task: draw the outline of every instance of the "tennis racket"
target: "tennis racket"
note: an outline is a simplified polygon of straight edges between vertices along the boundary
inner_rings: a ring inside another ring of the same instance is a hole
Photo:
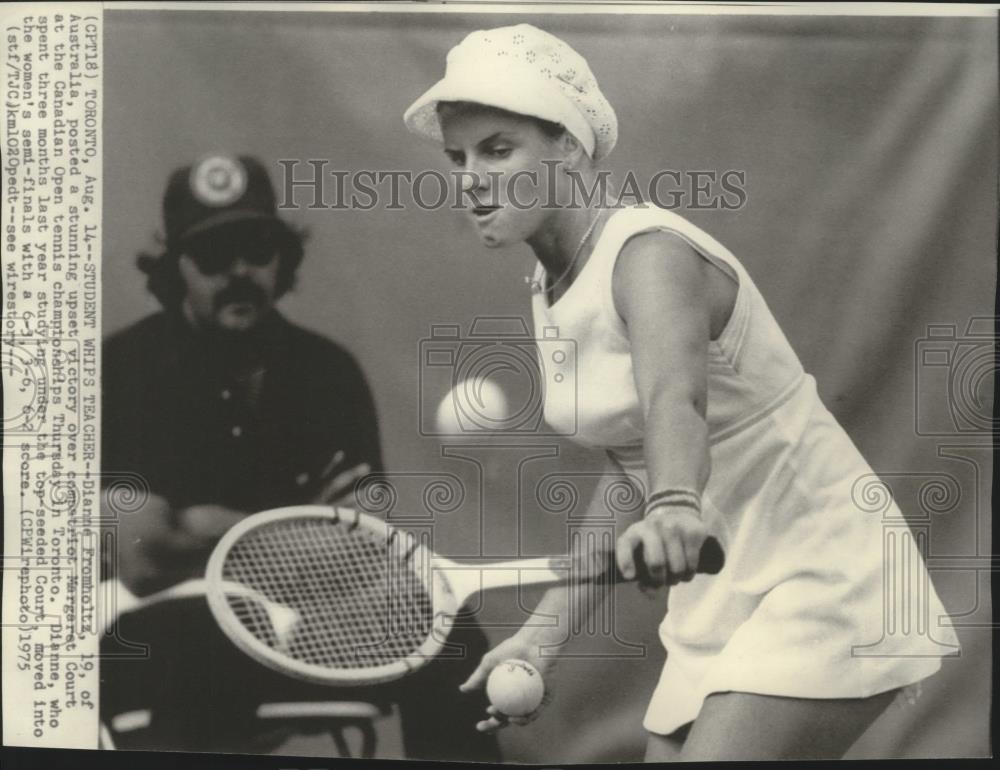
[[[488,563],[458,563],[436,555],[410,534],[369,515],[348,508],[327,506],[296,506],[257,513],[232,526],[217,544],[208,562],[204,581],[192,581],[147,598],[141,604],[203,593],[218,624],[239,649],[270,668],[310,682],[340,686],[373,684],[397,679],[420,668],[442,650],[456,616],[469,599],[484,590],[597,579],[624,580],[609,558],[605,572],[580,575],[567,558],[540,558]],[[718,541],[710,537],[703,548],[698,572],[717,573],[725,561]]]

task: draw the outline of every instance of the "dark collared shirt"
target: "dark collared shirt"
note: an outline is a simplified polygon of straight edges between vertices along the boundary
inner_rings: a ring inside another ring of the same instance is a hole
[[[151,316],[107,340],[104,350],[103,469],[106,475],[121,471],[143,474],[152,492],[164,497],[176,508],[207,502],[251,512],[312,501],[325,480],[364,461],[376,472],[382,466],[373,400],[361,371],[351,355],[336,344],[292,324],[275,312],[238,345],[221,345],[193,331],[181,317],[162,313]]]

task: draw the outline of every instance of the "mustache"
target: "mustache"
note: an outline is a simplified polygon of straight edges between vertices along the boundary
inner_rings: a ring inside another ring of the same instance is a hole
[[[216,311],[228,304],[245,302],[260,305],[267,304],[267,294],[261,287],[248,278],[235,278],[225,287],[216,294],[213,303]]]

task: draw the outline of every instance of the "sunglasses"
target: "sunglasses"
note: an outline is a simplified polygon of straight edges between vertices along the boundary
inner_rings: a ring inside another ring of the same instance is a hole
[[[237,260],[242,259],[248,266],[261,267],[268,265],[278,256],[278,246],[267,238],[253,241],[241,239],[237,242],[221,242],[217,240],[190,244],[184,251],[190,257],[201,273],[207,276],[219,275],[231,270]]]

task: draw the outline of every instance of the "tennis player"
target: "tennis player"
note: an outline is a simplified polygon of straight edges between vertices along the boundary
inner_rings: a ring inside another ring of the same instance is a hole
[[[670,585],[670,610],[659,630],[668,658],[645,715],[648,761],[832,757],[841,756],[898,694],[939,669],[941,651],[958,650],[953,629],[932,627],[937,646],[916,635],[886,635],[877,657],[852,654],[853,647],[879,641],[883,626],[882,521],[852,504],[852,484],[872,470],[826,407],[747,271],[722,244],[672,211],[646,205],[613,208],[602,198],[573,206],[571,176],[592,191],[598,178],[596,164],[613,151],[619,131],[616,116],[583,58],[565,42],[528,24],[472,32],[448,53],[445,76],[411,105],[403,118],[410,131],[439,142],[464,179],[470,217],[483,243],[490,248],[526,242],[538,259],[532,307],[538,338],[548,326],[576,342],[577,399],[571,402],[546,393],[545,420],[587,446],[604,447],[615,464],[635,479],[646,496],[645,515],[622,531],[615,550],[623,572],[635,575],[634,550],[640,547],[653,582]],[[553,658],[539,656],[540,645],[560,641],[549,625],[531,622],[488,654],[462,688],[479,688],[502,658],[525,658],[546,672]],[[720,539],[728,559],[720,575],[694,575],[700,547],[709,535]],[[567,591],[555,590],[544,596],[537,613],[566,612]],[[924,598],[929,619],[945,615],[932,587]],[[478,728],[493,731],[507,722],[494,709]]]

